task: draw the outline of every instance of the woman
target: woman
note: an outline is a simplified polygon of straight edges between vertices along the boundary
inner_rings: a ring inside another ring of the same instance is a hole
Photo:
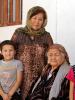
[[[75,100],[75,65],[73,65],[70,70],[66,77],[70,82],[70,86],[69,95],[69,100]]]
[[[37,79],[36,78],[40,75],[44,65],[46,64],[46,59],[45,55],[46,55],[47,48],[53,44],[53,41],[50,35],[45,29],[45,27],[47,23],[47,16],[45,11],[42,7],[36,6],[34,7],[33,7],[28,11],[27,20],[26,26],[24,28],[20,28],[16,30],[12,37],[12,40],[18,45],[17,49],[17,53],[16,58],[22,61],[24,66],[24,70],[22,86],[21,85],[22,91],[22,100],[25,100],[25,98],[27,95],[33,81]]]
[[[51,46],[48,51],[47,55],[48,59],[48,63],[44,69],[43,70],[42,74],[34,86],[33,85],[29,93],[29,94],[25,100],[69,100],[69,82],[65,77],[68,72],[70,68],[69,63],[70,65],[69,60],[67,53],[65,49],[62,45],[59,44],[55,44]]]

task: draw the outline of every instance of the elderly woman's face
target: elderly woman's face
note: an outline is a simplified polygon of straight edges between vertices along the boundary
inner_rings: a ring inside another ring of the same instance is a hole
[[[53,67],[57,67],[62,64],[65,60],[65,55],[62,53],[57,49],[50,49],[47,56],[48,56],[48,63]]]
[[[42,26],[44,21],[43,17],[43,13],[38,13],[38,14],[32,17],[31,17],[30,21],[31,27],[33,30],[39,30]]]

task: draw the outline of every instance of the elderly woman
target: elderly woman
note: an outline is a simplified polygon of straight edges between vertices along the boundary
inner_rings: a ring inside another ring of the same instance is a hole
[[[36,78],[40,75],[42,70],[46,63],[46,59],[45,55],[48,47],[52,45],[53,43],[52,37],[51,37],[50,33],[48,33],[45,29],[45,27],[47,23],[47,16],[46,12],[42,7],[36,6],[34,7],[33,7],[28,11],[27,18],[26,26],[24,28],[20,28],[16,29],[15,33],[13,34],[12,39],[17,45],[18,46],[17,49],[17,53],[16,58],[22,61],[23,63],[24,68],[23,81],[21,86],[22,94],[22,100],[25,100],[25,98],[27,95],[33,81],[37,79]]]
[[[25,99],[28,100],[69,100],[69,82],[65,77],[67,74],[70,68],[69,63],[70,65],[68,55],[65,49],[62,45],[58,44],[55,44],[51,46],[48,50],[47,56],[48,58],[48,63],[44,69],[43,68],[42,74],[36,83],[32,87],[27,98]]]

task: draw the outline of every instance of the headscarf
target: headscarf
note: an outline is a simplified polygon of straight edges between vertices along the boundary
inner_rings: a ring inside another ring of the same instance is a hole
[[[47,15],[45,10],[43,10],[45,9],[39,6],[34,6],[36,7],[33,7],[28,11],[26,24],[25,28],[25,32],[31,35],[39,35],[44,33],[45,32],[45,28],[44,27],[46,26],[47,22]],[[32,30],[30,23],[30,19],[34,16],[38,14],[39,13],[43,13],[44,17],[44,22],[42,26],[39,30],[35,31],[36,30]]]

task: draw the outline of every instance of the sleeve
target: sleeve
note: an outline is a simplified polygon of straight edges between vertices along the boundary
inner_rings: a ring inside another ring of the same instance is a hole
[[[11,40],[15,43],[16,49],[16,53],[15,58],[16,58],[18,53],[19,47],[20,44],[22,39],[22,35],[23,29],[21,28],[17,28],[19,29],[16,29],[12,36]]]
[[[18,60],[17,63],[17,70],[19,71],[23,71],[23,66],[22,62]]]
[[[73,82],[74,82],[74,73],[72,68],[71,68],[66,77],[67,79]]]
[[[24,28],[20,27],[21,28],[16,29],[12,36],[11,40],[15,42],[16,43],[18,43],[22,36],[22,33],[25,33]]]
[[[47,35],[47,43],[50,47],[53,43],[53,40],[49,32]]]
[[[20,28],[16,29],[12,36],[11,40],[15,42],[16,44],[18,40],[18,35],[19,37],[18,33],[19,35],[19,29]]]

